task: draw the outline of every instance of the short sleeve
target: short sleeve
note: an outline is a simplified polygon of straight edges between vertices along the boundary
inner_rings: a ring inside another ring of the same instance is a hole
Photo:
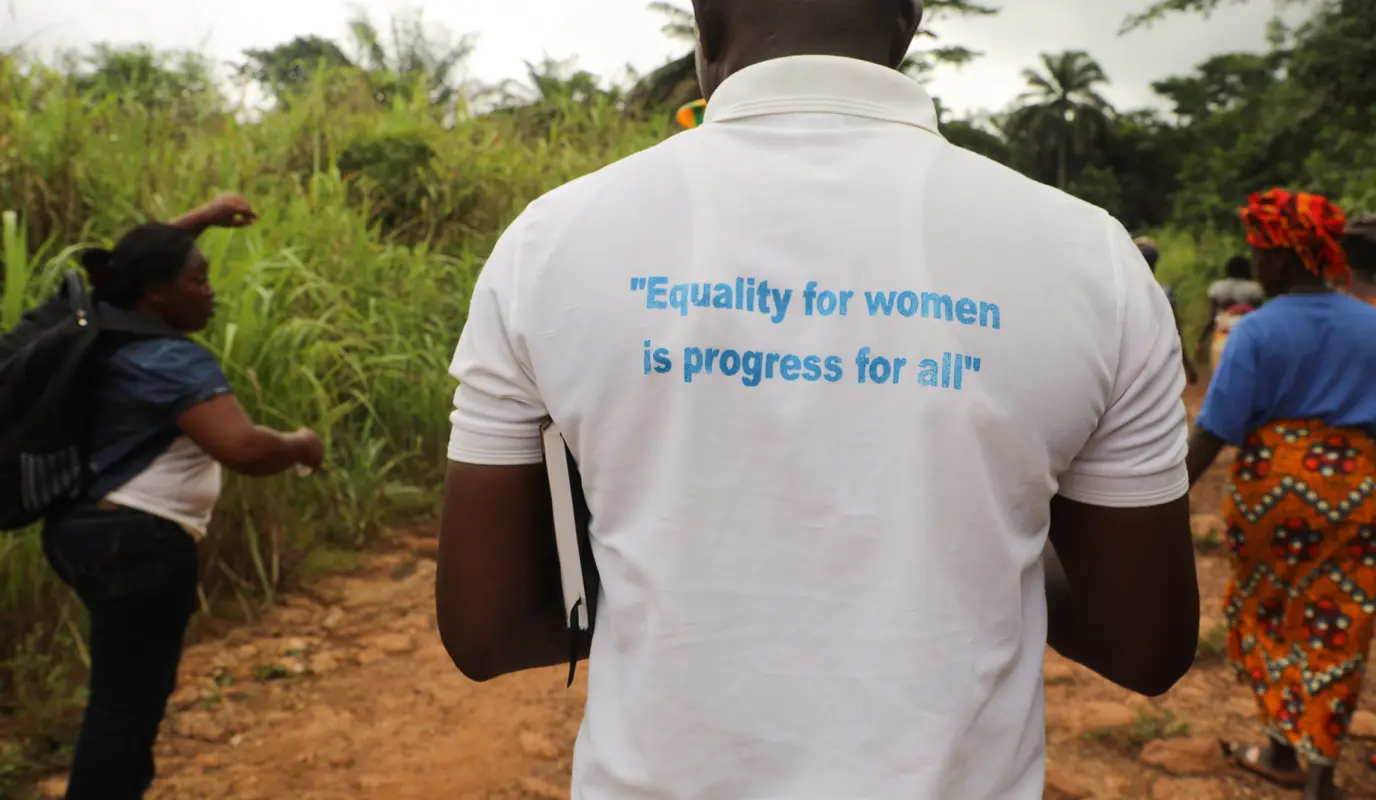
[[[501,237],[475,284],[467,320],[452,360],[450,374],[460,382],[455,394],[448,456],[451,461],[482,465],[522,465],[542,462],[540,428],[548,413],[539,395],[524,346],[519,324],[521,240],[527,228],[519,218]]]
[[[181,339],[149,339],[123,345],[111,356],[110,365],[130,394],[140,401],[164,411],[172,418],[178,417],[193,407],[222,394],[231,393],[231,388],[221,368],[209,352],[196,343]]]
[[[1187,494],[1189,486],[1186,465],[1188,422],[1182,396],[1185,383],[1180,341],[1170,303],[1155,281],[1147,265],[1120,224],[1112,222],[1109,252],[1118,275],[1120,332],[1111,399],[1096,428],[1061,478],[1059,493],[1070,500],[1103,507],[1145,507],[1164,504]]]
[[[1241,320],[1230,332],[1223,349],[1219,364],[1211,380],[1202,409],[1196,421],[1196,425],[1232,445],[1240,446],[1254,429],[1260,425],[1257,397],[1258,384],[1257,380],[1259,348],[1256,340],[1257,328],[1250,315]]]

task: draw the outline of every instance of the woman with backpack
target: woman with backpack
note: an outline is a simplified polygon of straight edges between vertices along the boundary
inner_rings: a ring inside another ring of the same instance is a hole
[[[73,588],[89,611],[90,690],[66,793],[67,800],[138,800],[154,780],[154,743],[176,680],[186,626],[198,603],[197,543],[205,534],[221,488],[221,467],[246,475],[269,476],[297,467],[313,471],[322,466],[322,440],[307,428],[289,434],[252,424],[211,353],[184,336],[203,330],[212,319],[215,295],[208,281],[208,264],[195,239],[210,226],[243,227],[257,219],[245,199],[229,194],[168,224],[148,222],[123,235],[113,250],[90,250],[81,257],[97,303],[136,313],[166,328],[167,336],[114,343],[98,350],[89,363],[90,485],[80,499],[55,511],[43,527],[43,551],[60,578]]]

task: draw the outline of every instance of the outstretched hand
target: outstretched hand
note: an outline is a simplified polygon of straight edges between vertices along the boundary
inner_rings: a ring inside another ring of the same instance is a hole
[[[225,193],[208,203],[194,209],[171,221],[171,225],[181,228],[198,237],[209,227],[239,228],[246,227],[254,223],[259,218],[248,200],[236,193]]]
[[[208,224],[214,226],[232,228],[240,228],[249,226],[257,220],[258,216],[247,199],[237,193],[227,193],[221,195],[203,207],[205,218]]]

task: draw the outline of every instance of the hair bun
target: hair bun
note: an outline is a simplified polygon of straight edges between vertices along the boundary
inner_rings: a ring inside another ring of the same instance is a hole
[[[82,252],[80,256],[80,264],[91,280],[93,284],[97,286],[109,277],[113,256],[112,251],[101,248],[91,248]]]

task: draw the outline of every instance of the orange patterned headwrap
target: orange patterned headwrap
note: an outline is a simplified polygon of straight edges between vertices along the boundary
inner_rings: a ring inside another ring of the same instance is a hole
[[[1292,193],[1282,189],[1274,189],[1268,192],[1250,195],[1248,206],[1239,212],[1247,233],[1248,242],[1258,249],[1288,249],[1298,254],[1308,271],[1329,283],[1346,285],[1350,283],[1351,273],[1345,252],[1340,242],[1345,230],[1345,216],[1342,210],[1322,196],[1300,192]]]

